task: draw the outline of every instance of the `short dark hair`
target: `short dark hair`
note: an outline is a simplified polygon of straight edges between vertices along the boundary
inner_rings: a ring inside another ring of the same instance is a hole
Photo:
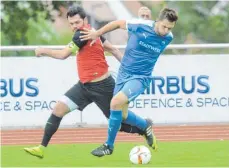
[[[80,17],[80,18],[84,19],[86,17],[86,13],[84,9],[82,7],[78,6],[72,6],[70,7],[69,8],[67,14],[67,18],[70,17],[72,17],[78,14]]]
[[[165,8],[161,10],[158,18],[159,20],[163,20],[166,19],[171,22],[176,22],[178,19],[178,15],[176,11],[170,8]]]

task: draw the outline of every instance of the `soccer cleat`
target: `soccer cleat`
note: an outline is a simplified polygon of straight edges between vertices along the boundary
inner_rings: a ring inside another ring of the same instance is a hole
[[[43,150],[41,145],[39,145],[39,146],[27,148],[24,148],[25,151],[30,154],[39,158],[43,158],[44,157]]]
[[[113,153],[113,149],[110,148],[107,144],[103,144],[103,145],[95,149],[90,153],[95,156],[100,157],[107,155],[111,155]]]
[[[153,123],[151,119],[146,119],[147,125],[147,127],[144,132],[145,132],[144,135],[144,136],[146,140],[148,145],[153,148],[153,150],[157,151],[158,148],[157,143],[156,137],[153,133],[152,126]]]

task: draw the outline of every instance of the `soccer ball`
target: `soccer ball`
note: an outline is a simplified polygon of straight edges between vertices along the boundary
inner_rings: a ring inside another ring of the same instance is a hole
[[[132,148],[129,154],[129,158],[132,163],[135,164],[148,164],[150,162],[151,158],[151,153],[149,149],[145,146],[141,145],[142,146],[136,146]]]

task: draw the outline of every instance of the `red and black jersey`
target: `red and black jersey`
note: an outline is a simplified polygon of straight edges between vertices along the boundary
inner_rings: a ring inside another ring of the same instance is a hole
[[[108,70],[108,65],[105,59],[104,50],[102,44],[106,39],[102,37],[97,39],[95,43],[91,46],[90,47],[91,40],[87,41],[81,41],[79,37],[84,34],[79,33],[84,28],[83,26],[81,30],[76,31],[72,39],[72,40],[79,49],[78,53],[77,54],[77,65],[79,77],[81,82],[84,83],[89,82],[105,74]],[[89,25],[85,28],[91,28]]]

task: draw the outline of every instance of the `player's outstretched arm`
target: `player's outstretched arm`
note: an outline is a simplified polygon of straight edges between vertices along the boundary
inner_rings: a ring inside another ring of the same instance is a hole
[[[126,29],[126,21],[124,20],[116,20],[118,21],[113,21],[107,24],[98,30],[97,31],[84,28],[84,31],[81,31],[82,34],[85,34],[81,36],[80,37],[82,41],[87,40],[95,40],[100,36],[108,32],[112,31],[116,29]]]
[[[115,47],[107,40],[105,40],[103,44],[104,50],[109,52],[120,62],[121,62],[123,55],[119,49]]]
[[[47,56],[57,59],[65,59],[71,55],[72,54],[72,50],[68,47],[65,48],[60,50],[56,50],[45,48],[39,48],[35,49],[35,53],[37,57],[46,56]]]

